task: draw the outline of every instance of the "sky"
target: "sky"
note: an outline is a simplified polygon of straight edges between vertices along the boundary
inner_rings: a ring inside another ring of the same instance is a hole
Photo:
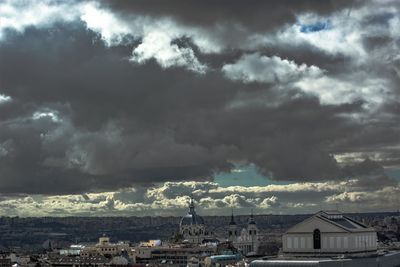
[[[186,211],[190,195],[194,198],[199,213],[203,215],[228,215],[233,208],[236,214],[249,214],[251,210],[258,214],[296,214],[338,208],[346,212],[395,211],[400,207],[400,1],[380,0],[353,1],[285,0],[201,0],[112,0],[74,1],[66,0],[0,0],[0,216],[182,216]]]

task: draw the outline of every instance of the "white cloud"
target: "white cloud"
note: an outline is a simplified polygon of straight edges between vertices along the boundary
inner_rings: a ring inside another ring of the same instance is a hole
[[[0,94],[0,104],[7,102],[9,102],[13,99],[11,97],[3,94]]]
[[[259,205],[260,207],[264,209],[268,209],[268,208],[276,206],[278,203],[277,204],[278,198],[276,196],[273,196],[266,198],[263,200],[262,201]]]
[[[177,36],[171,36],[168,32],[160,31],[152,31],[144,36],[141,44],[134,49],[131,60],[138,63],[143,63],[153,58],[164,68],[168,68],[177,66],[180,67],[185,67],[195,72],[204,73],[206,69],[206,66],[200,63],[194,54],[193,50],[190,48],[180,47],[176,44],[172,43]]]
[[[36,112],[32,115],[32,119],[37,120],[43,118],[49,118],[54,122],[60,122],[61,120],[61,119],[57,113],[56,111],[44,111],[42,112]]]
[[[357,179],[339,182],[311,183],[297,183],[285,185],[251,186],[253,187],[237,186],[224,187],[212,182],[197,182],[193,181],[181,182],[168,182],[147,189],[143,188],[133,188],[112,192],[90,193],[79,195],[72,195],[50,196],[36,195],[20,197],[4,197],[0,202],[0,215],[37,216],[54,216],[77,215],[94,216],[105,215],[116,216],[135,215],[139,216],[150,215],[182,215],[186,212],[190,194],[194,196],[196,205],[200,214],[207,215],[228,215],[233,207],[237,214],[248,214],[251,208],[257,213],[299,213],[314,212],[322,208],[334,207],[338,204],[343,204],[342,209],[347,212],[358,211],[360,203],[368,204],[370,210],[389,210],[394,208],[399,201],[399,186],[384,187],[373,190],[362,191]]]
[[[367,53],[364,48],[362,42],[362,36],[364,32],[360,25],[361,20],[366,14],[366,10],[352,10],[349,17],[349,10],[344,10],[329,17],[321,17],[314,14],[307,13],[298,15],[297,23],[283,27],[276,34],[269,34],[262,36],[258,36],[257,43],[267,45],[271,44],[276,45],[285,45],[294,46],[309,45],[326,53],[332,55],[344,55],[352,57],[355,59],[362,59],[366,57]],[[313,31],[302,31],[302,27],[318,23],[325,23],[327,26],[319,30]]]
[[[164,68],[175,67],[185,67],[190,70],[201,73],[205,72],[206,66],[198,61],[191,48],[184,48],[172,43],[175,39],[183,37],[188,35],[196,38],[200,47],[203,51],[212,51],[210,41],[201,31],[197,31],[193,29],[181,27],[167,19],[152,19],[142,16],[137,16],[130,21],[123,20],[108,10],[102,9],[94,2],[89,2],[77,4],[72,4],[50,0],[29,2],[20,0],[13,1],[8,0],[0,4],[0,41],[6,29],[12,29],[22,33],[26,27],[32,26],[39,27],[48,27],[59,21],[64,22],[70,22],[79,19],[86,23],[87,28],[99,34],[104,42],[109,46],[117,45],[121,43],[125,36],[130,35],[143,40],[142,44],[135,48],[131,60],[138,63],[142,63],[153,58]]]
[[[308,66],[304,64],[299,65],[292,61],[275,56],[269,57],[260,55],[258,52],[253,54],[248,54],[241,57],[238,61],[233,64],[227,64],[222,67],[222,70],[227,77],[234,80],[238,80],[246,83],[251,82],[276,83],[287,83],[296,81],[304,77],[308,77],[313,78],[321,76],[323,72],[322,70],[315,66]]]
[[[359,210],[361,203],[364,210],[382,210],[386,211],[391,210],[396,210],[399,202],[400,204],[400,187],[398,184],[397,186],[385,187],[381,189],[372,192],[356,191],[351,192],[347,191],[327,197],[325,201],[326,203],[335,204],[339,204],[343,207],[349,208],[353,210]]]
[[[154,19],[139,15],[132,17],[130,21],[123,20],[113,14],[108,10],[102,9],[99,6],[92,3],[88,3],[82,9],[82,14],[80,18],[85,22],[88,28],[100,34],[103,40],[110,46],[119,44],[125,36],[130,35],[142,39],[141,44],[135,48],[132,53],[131,61],[141,64],[146,62],[151,59],[155,59],[163,68],[180,67],[184,67],[192,71],[202,73],[206,72],[206,66],[199,62],[191,48],[187,47],[181,47],[173,43],[176,39],[189,36],[194,38],[196,44],[204,51],[212,51],[209,38],[203,36],[204,32],[178,25],[169,19],[165,18]]]
[[[327,17],[323,17],[308,13],[298,15],[297,22],[292,25],[287,25],[275,32],[264,34],[260,33],[253,36],[253,50],[262,47],[310,47],[309,49],[324,53],[328,56],[343,58],[351,71],[344,73],[340,76],[333,76],[328,72],[322,71],[324,75],[307,75],[295,64],[283,64],[279,61],[261,57],[246,61],[242,59],[235,63],[225,66],[223,70],[227,76],[236,80],[270,83],[292,82],[304,92],[317,96],[323,104],[339,104],[362,100],[366,102],[365,108],[369,111],[374,110],[388,99],[397,97],[390,93],[392,85],[390,81],[374,70],[387,70],[386,73],[393,71],[399,75],[399,65],[396,59],[400,58],[399,47],[396,41],[399,35],[400,23],[397,9],[390,5],[384,5],[377,2],[362,7],[347,9],[334,13]],[[365,41],[370,37],[375,38],[392,39],[388,43],[372,50],[366,46]],[[315,30],[305,31],[301,28],[307,26],[317,26]],[[365,22],[376,17],[381,23],[367,23]]]
[[[289,84],[300,89],[304,92],[318,97],[322,104],[335,104],[350,103],[359,100],[363,100],[367,103],[365,108],[374,108],[380,106],[387,99],[391,97],[390,88],[388,83],[385,79],[376,77],[368,77],[363,71],[351,73],[351,77],[346,74],[339,77],[331,77],[327,73],[316,66],[303,64],[299,65],[292,61],[274,56],[270,57],[261,55],[258,53],[243,55],[239,60],[232,64],[226,64],[221,68],[227,78],[247,83],[256,82],[276,85],[281,90],[285,90],[286,87],[281,85]],[[353,81],[361,81],[356,83]]]
[[[91,2],[89,2],[81,8],[81,13],[80,19],[85,22],[87,27],[93,31],[98,32],[107,45],[115,45],[120,43],[124,36],[131,34],[135,34],[135,29],[132,29],[131,25],[129,25],[124,21],[119,19],[111,13],[109,11],[100,9],[99,6]]]
[[[359,80],[362,82],[354,83],[360,79],[355,79],[352,81],[347,81],[345,76],[343,79],[333,78],[326,75],[318,77],[304,77],[303,79],[299,79],[294,85],[298,87],[305,92],[319,97],[322,104],[333,104],[350,103],[359,100],[364,100],[369,108],[376,107],[385,102],[385,101],[390,95],[390,91],[385,80],[380,78],[368,77]],[[358,76],[354,72],[352,76]]]
[[[62,2],[49,0],[41,1],[6,0],[0,3],[0,41],[3,37],[5,29],[13,29],[19,32],[23,32],[26,27],[33,26],[42,26],[40,27],[50,26],[57,21],[73,21],[79,14],[79,5],[71,5]]]

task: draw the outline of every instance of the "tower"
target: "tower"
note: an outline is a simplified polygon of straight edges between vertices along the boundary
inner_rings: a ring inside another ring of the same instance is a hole
[[[249,238],[250,244],[250,248],[249,252],[255,252],[258,250],[259,242],[258,235],[259,237],[259,232],[254,217],[253,212],[252,210],[251,215],[248,221],[247,229],[247,233]]]
[[[232,209],[231,219],[228,228],[228,240],[232,242],[236,242],[237,240],[238,235],[239,237],[239,232],[238,227],[234,219],[233,211]]]

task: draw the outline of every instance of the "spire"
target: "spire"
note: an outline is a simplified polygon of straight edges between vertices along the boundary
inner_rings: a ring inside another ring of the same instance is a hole
[[[195,208],[194,203],[193,196],[191,196],[189,207],[189,213],[191,214],[195,214]]]
[[[231,219],[229,225],[236,225],[236,223],[234,219],[233,208],[232,210]]]

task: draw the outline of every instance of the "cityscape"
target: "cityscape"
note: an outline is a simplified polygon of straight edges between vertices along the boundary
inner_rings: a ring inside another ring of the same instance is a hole
[[[0,267],[82,267],[86,266],[169,267],[247,267],[270,266],[293,267],[400,267],[400,0],[0,0]]]
[[[338,211],[320,211],[313,215],[234,215],[233,210],[231,216],[211,216],[203,217],[196,212],[194,200],[192,198],[188,205],[188,211],[181,218],[177,217],[48,217],[34,218],[2,217],[0,233],[1,245],[1,266],[180,266],[294,266],[287,263],[313,260],[321,266],[336,266],[331,263],[336,262],[337,266],[360,266],[377,262],[384,266],[397,266],[400,261],[400,212],[388,212],[349,214],[344,214]],[[326,222],[333,223],[335,227],[342,227],[335,230],[327,228]],[[306,227],[312,222],[310,233],[298,227]],[[315,234],[316,228],[318,232],[317,245]],[[286,265],[273,265],[279,262]],[[367,237],[359,236],[361,232]]]

